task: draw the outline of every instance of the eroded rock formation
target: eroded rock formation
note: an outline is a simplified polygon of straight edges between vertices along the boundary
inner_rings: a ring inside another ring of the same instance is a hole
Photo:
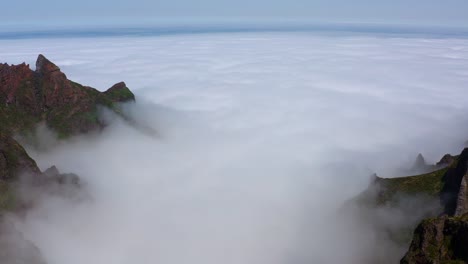
[[[91,87],[81,85],[67,79],[66,75],[57,66],[42,55],[39,55],[36,62],[36,71],[31,70],[27,64],[16,65],[0,64],[0,121],[2,125],[0,129],[7,133],[28,131],[42,121],[57,132],[59,136],[63,138],[73,134],[89,132],[103,127],[105,123],[99,119],[98,112],[100,107],[104,107],[119,113],[119,103],[136,100],[133,94],[123,82],[118,83],[103,93]]]
[[[36,67],[34,71],[25,63],[17,65],[0,64],[0,263],[43,264],[44,262],[39,250],[30,242],[25,239],[22,235],[4,216],[6,212],[20,215],[32,207],[46,195],[58,195],[69,198],[75,196],[80,197],[75,193],[81,193],[82,184],[76,174],[63,174],[54,166],[42,172],[34,161],[16,139],[14,135],[22,135],[23,139],[28,138],[39,124],[44,124],[57,133],[60,138],[102,129],[107,125],[99,116],[100,109],[107,108],[118,116],[124,117],[119,103],[135,101],[135,97],[123,82],[119,82],[103,93],[93,88],[70,81],[57,65],[48,60],[45,56],[39,55],[36,62]]]

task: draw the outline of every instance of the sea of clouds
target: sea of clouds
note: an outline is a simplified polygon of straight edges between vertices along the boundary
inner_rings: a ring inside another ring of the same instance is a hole
[[[205,263],[245,264],[362,263],[376,257],[381,263],[396,261],[405,249],[390,250],[388,242],[364,227],[336,214],[346,201],[366,189],[373,173],[388,177],[397,176],[401,168],[410,167],[419,152],[432,164],[446,153],[458,154],[468,139],[468,39],[414,38],[324,35],[308,33],[231,33],[148,37],[0,40],[0,61],[17,64],[26,61],[32,68],[39,52],[57,64],[70,79],[103,91],[118,81],[124,81],[136,93],[137,103],[125,107],[139,123],[156,130],[157,134],[149,134],[117,120],[102,134],[75,138],[43,153],[28,150],[43,170],[54,164],[63,172],[75,172],[85,181],[90,198],[80,202],[50,197],[16,224],[26,238],[36,244],[49,264],[102,263],[158,263],[162,264]],[[382,219],[391,223],[402,222],[400,212],[384,212]]]

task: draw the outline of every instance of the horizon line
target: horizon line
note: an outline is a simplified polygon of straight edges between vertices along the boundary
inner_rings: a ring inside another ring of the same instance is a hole
[[[451,37],[464,38],[468,37],[468,28],[442,25],[437,26],[398,24],[370,23],[357,23],[353,22],[329,23],[320,22],[310,23],[269,23],[257,24],[246,22],[245,23],[193,24],[167,24],[159,25],[145,24],[139,25],[135,24],[113,25],[73,25],[51,28],[44,27],[32,28],[16,28],[0,27],[0,40],[17,39],[58,38],[82,38],[105,37],[149,37],[151,36],[192,34],[223,33],[276,32],[294,32],[341,33],[391,35],[422,36],[429,36],[438,38],[445,37]]]

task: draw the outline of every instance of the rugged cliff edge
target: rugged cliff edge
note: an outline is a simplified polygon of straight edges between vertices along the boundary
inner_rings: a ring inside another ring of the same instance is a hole
[[[445,155],[437,164],[432,167],[435,171],[419,175],[395,178],[381,178],[375,175],[369,188],[356,199],[358,203],[376,207],[387,206],[393,206],[398,202],[402,202],[401,197],[407,198],[412,197],[426,197],[438,201],[439,207],[425,216],[415,228],[411,240],[399,241],[409,245],[409,249],[400,263],[411,264],[468,263],[468,194],[467,190],[468,160],[468,147],[458,156]],[[422,157],[418,156],[417,160],[422,161]]]
[[[409,250],[401,261],[404,264],[416,263],[421,264],[468,263],[468,201],[467,197],[468,153],[468,149],[464,149],[457,159],[456,166],[453,166],[447,170],[442,179],[443,187],[440,192],[440,200],[444,208],[443,214],[438,217],[426,219],[421,222],[416,229]]]
[[[58,137],[62,139],[75,135],[92,131],[99,131],[106,126],[106,122],[100,119],[99,112],[103,109],[107,109],[124,118],[120,103],[135,101],[135,97],[124,82],[119,82],[104,92],[70,81],[60,69],[43,55],[39,55],[36,62],[36,68],[33,72],[25,63],[17,65],[0,64],[0,263],[44,263],[38,249],[30,242],[25,240],[19,232],[2,216],[7,212],[18,214],[34,205],[36,199],[40,199],[41,192],[59,193],[71,186],[76,189],[81,187],[80,181],[77,175],[60,173],[54,166],[42,172],[34,161],[16,139],[19,134],[24,140],[33,135],[35,128],[40,124],[44,124],[57,133]],[[26,184],[28,192],[22,192]]]
[[[118,103],[136,100],[133,94],[123,82],[118,83],[102,93],[93,88],[76,83],[67,79],[66,75],[54,64],[42,55],[39,55],[36,62],[36,71],[31,70],[27,64],[16,65],[0,64],[0,114],[1,132],[9,134],[16,133],[24,133],[30,131],[40,122],[44,122],[62,138],[79,133],[83,133],[102,128],[106,124],[99,119],[98,112],[100,107],[104,107],[118,113],[120,112]]]
[[[48,176],[39,170],[34,160],[30,158],[24,149],[13,136],[20,134],[27,136],[32,134],[37,125],[43,123],[49,128],[55,131],[61,139],[73,135],[102,129],[107,124],[99,116],[99,110],[108,109],[122,116],[120,103],[135,101],[135,96],[123,82],[119,82],[103,93],[93,88],[76,83],[67,79],[66,75],[60,71],[60,68],[43,56],[39,55],[36,62],[36,67],[34,71],[25,64],[16,65],[0,64],[0,209],[12,208],[15,200],[11,190],[11,185],[17,180],[19,175],[35,176],[35,182]],[[49,178],[57,178],[60,174],[57,170],[54,176]]]

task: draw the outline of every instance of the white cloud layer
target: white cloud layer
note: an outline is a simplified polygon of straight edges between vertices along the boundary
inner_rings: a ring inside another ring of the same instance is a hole
[[[253,263],[258,264],[291,263],[362,263],[363,255],[376,240],[372,234],[363,234],[336,219],[334,212],[349,198],[366,188],[369,175],[374,172],[391,177],[401,166],[409,165],[420,151],[429,161],[434,162],[444,154],[459,152],[468,138],[468,95],[468,39],[377,38],[353,36],[319,36],[307,34],[244,34],[234,34],[169,36],[150,38],[129,38],[25,40],[0,41],[0,59],[10,63],[19,63],[25,60],[32,65],[38,53],[42,53],[61,67],[70,79],[103,90],[122,79],[136,92],[138,104],[130,109],[139,118],[159,131],[158,137],[152,138],[117,122],[99,138],[78,139],[61,145],[55,150],[36,157],[43,169],[55,163],[61,171],[78,173],[88,184],[94,200],[73,206],[66,201],[52,199],[28,216],[21,226],[26,236],[38,245],[50,264],[101,263],[152,263],[171,264],[194,263]]]

